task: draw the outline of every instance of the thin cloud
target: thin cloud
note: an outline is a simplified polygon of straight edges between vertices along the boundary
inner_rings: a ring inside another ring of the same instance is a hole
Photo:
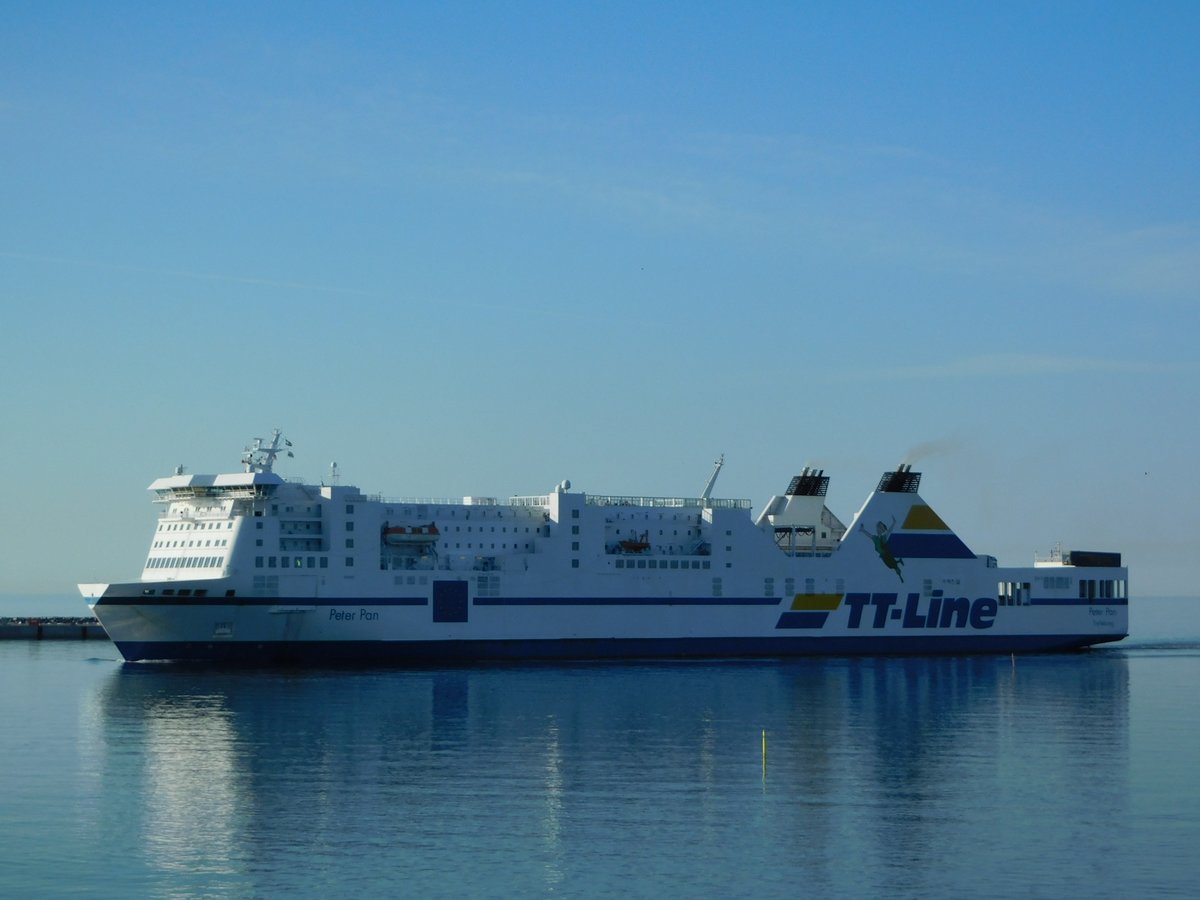
[[[375,292],[345,287],[294,282],[251,276],[199,272],[151,267],[73,258],[0,251],[0,257],[31,262],[92,268],[132,273],[222,282],[289,290],[379,298],[385,296]]]
[[[1027,354],[984,354],[943,361],[933,364],[872,369],[858,369],[845,374],[847,378],[859,380],[882,378],[926,379],[1007,378],[1053,375],[1096,374],[1165,374],[1196,370],[1195,364]]]

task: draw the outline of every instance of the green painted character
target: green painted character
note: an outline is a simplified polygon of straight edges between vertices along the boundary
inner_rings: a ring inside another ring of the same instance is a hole
[[[896,572],[902,583],[904,579],[900,568],[905,560],[896,557],[889,546],[888,541],[895,527],[895,519],[893,515],[891,527],[886,526],[881,522],[877,522],[876,534],[871,534],[860,524],[859,529],[871,540],[878,555],[886,566]]]

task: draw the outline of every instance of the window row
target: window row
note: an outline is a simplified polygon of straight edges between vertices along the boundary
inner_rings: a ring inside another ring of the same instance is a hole
[[[185,557],[153,557],[147,560],[146,569],[173,568],[209,568],[222,566],[224,562],[224,556],[189,556]]]
[[[615,560],[615,568],[662,569],[689,569],[689,561],[674,559],[669,560],[645,559],[619,559]],[[710,569],[710,560],[690,560],[690,569]]]
[[[228,539],[217,539],[202,542],[198,540],[185,542],[187,547],[192,547],[193,543],[197,547],[203,546],[208,547],[210,546],[223,547],[228,545]],[[163,549],[185,546],[184,541],[180,540],[178,541],[156,541],[152,544],[154,549]]]
[[[498,549],[505,550],[509,549],[509,544],[503,543],[498,547],[494,542],[487,546],[483,543],[476,544],[468,543],[467,544],[455,543],[453,548],[457,550],[464,549],[481,549],[489,549],[493,550]],[[511,549],[517,550],[533,550],[533,543],[520,544],[513,543]]]
[[[279,557],[273,556],[265,557],[256,555],[255,560],[256,568],[285,568],[310,569],[319,568],[323,569],[328,568],[328,556],[319,557],[309,556],[283,556]],[[347,565],[353,565],[352,558],[347,558]]]
[[[232,529],[233,524],[230,520],[223,522],[198,522],[161,523],[156,530],[160,532],[171,531],[214,530],[220,530],[223,524],[225,530]]]
[[[1084,599],[1094,600],[1117,599],[1125,599],[1125,580],[1104,580],[1088,579],[1079,581],[1079,598]]]

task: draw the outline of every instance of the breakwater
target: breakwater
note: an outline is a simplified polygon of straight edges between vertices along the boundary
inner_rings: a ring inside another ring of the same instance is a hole
[[[107,640],[108,636],[95,617],[0,617],[0,639],[47,640]]]

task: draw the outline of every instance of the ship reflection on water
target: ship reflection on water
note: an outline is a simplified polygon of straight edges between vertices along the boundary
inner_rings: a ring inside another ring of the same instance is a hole
[[[98,685],[93,738],[101,792],[124,792],[122,829],[127,846],[141,848],[147,883],[220,891],[362,889],[479,893],[639,889],[660,883],[719,892],[782,891],[801,882],[819,893],[884,887],[903,893],[952,890],[978,878],[998,890],[1025,883],[1020,860],[1035,855],[1083,857],[1100,879],[1116,861],[1118,833],[1108,826],[1128,806],[1128,669],[1120,653],[1055,656],[531,666],[395,671],[196,671],[167,666],[122,666]]]

